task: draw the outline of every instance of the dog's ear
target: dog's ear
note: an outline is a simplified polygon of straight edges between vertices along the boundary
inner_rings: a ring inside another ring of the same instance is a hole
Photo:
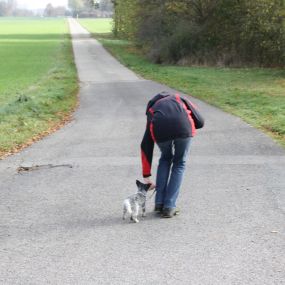
[[[145,185],[145,189],[146,191],[150,190],[150,188],[152,184],[150,183],[146,184]]]
[[[138,180],[136,180],[136,184],[139,189],[142,185],[142,183]]]

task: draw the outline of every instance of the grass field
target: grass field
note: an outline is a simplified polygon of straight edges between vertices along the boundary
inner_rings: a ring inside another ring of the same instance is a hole
[[[68,30],[68,25],[66,19],[34,19],[0,18],[0,135],[0,157],[6,153],[18,149],[36,139],[40,137],[43,133],[47,133],[57,126],[70,112],[76,106],[77,78]]]
[[[279,69],[245,68],[221,68],[199,67],[185,67],[177,66],[152,64],[129,42],[112,38],[100,37],[95,21],[87,21],[84,26],[91,32],[94,33],[107,49],[125,65],[147,79],[151,79],[165,84],[185,93],[190,94],[226,111],[241,117],[245,121],[269,134],[282,145],[285,146],[285,70]],[[106,23],[106,28],[110,25]]]
[[[87,29],[94,34],[107,34],[111,32],[112,28],[112,19],[108,18],[102,18],[90,19],[86,18],[88,19],[78,19],[79,23]]]

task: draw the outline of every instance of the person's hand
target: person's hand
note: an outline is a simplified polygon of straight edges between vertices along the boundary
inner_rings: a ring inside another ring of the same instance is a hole
[[[148,189],[151,190],[155,189],[156,185],[152,182],[151,177],[147,177],[145,178],[144,179],[144,183],[147,184],[151,184],[150,188]]]

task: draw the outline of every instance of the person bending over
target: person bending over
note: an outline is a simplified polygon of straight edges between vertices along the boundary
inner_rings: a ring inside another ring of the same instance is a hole
[[[161,92],[155,96],[148,102],[146,110],[147,122],[146,129],[141,144],[141,148],[142,170],[145,183],[152,183],[152,188],[156,188],[155,207],[155,211],[162,213],[162,217],[170,218],[177,214],[176,202],[182,182],[183,176],[185,170],[187,155],[189,151],[191,139],[195,134],[197,129],[204,127],[204,120],[197,108],[193,103],[177,94],[172,94],[165,92]],[[161,152],[157,171],[156,186],[151,179],[151,169],[154,145],[156,142]]]

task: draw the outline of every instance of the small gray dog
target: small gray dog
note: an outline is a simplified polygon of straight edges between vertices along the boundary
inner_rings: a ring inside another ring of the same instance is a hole
[[[124,221],[128,212],[130,215],[130,220],[136,223],[140,222],[139,221],[138,219],[139,209],[141,206],[142,210],[142,217],[146,216],[145,211],[146,213],[146,200],[147,192],[150,188],[151,184],[146,184],[139,182],[141,181],[136,180],[136,184],[138,188],[138,189],[137,193],[130,196],[124,200],[123,207],[123,217]]]

